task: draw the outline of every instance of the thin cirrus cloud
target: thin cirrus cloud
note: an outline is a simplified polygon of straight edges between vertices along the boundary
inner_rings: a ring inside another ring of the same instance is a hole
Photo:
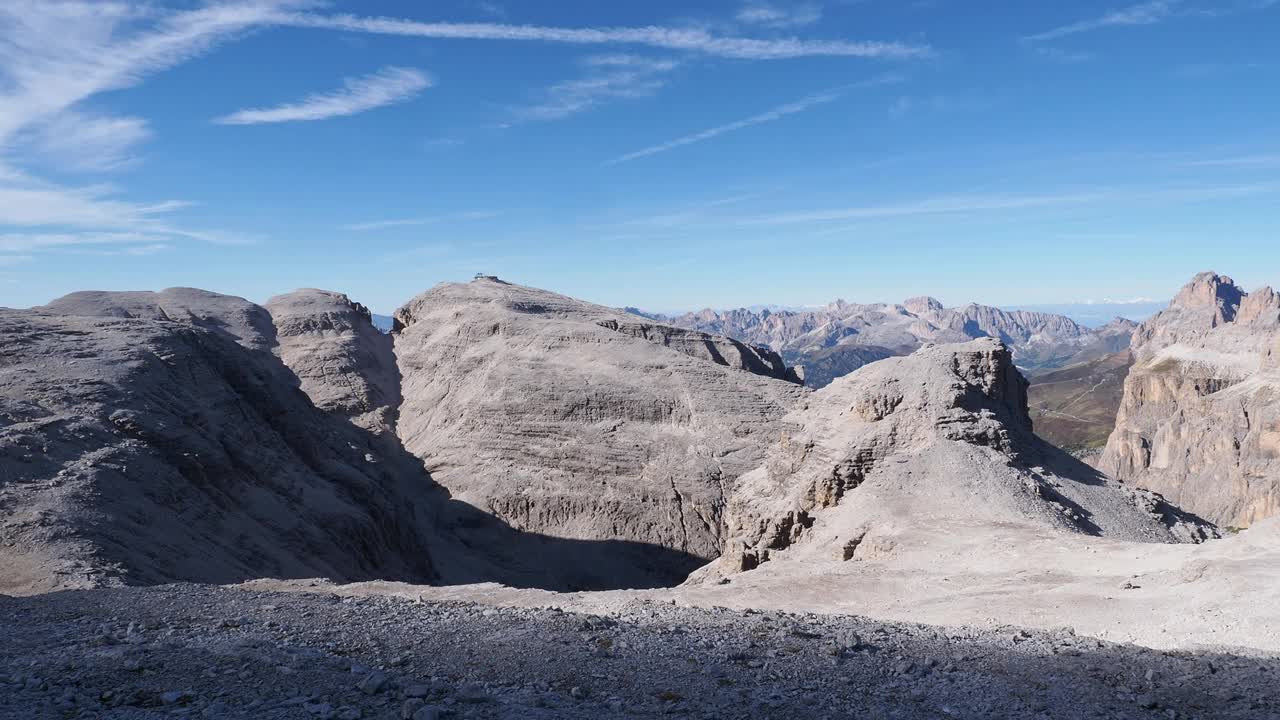
[[[1280,186],[1254,184],[1242,185],[1158,188],[1110,188],[1096,191],[1053,194],[1001,194],[944,196],[897,204],[877,206],[864,206],[769,214],[740,219],[734,224],[742,226],[769,226],[819,224],[927,216],[1015,211],[1121,202],[1140,203],[1190,203],[1226,199],[1272,195],[1280,191]],[[825,233],[841,233],[848,228],[838,227]]]
[[[869,87],[897,82],[901,79],[894,75],[886,75],[863,83],[859,83],[830,91],[814,94],[793,102],[788,103],[750,117],[671,140],[613,158],[605,165],[614,165],[632,161],[713,139],[722,135],[755,126],[776,121],[840,99],[848,89],[858,87]]]
[[[423,22],[396,18],[362,17],[346,14],[278,13],[276,24],[300,27],[439,39],[546,42],[582,45],[639,45],[737,59],[772,60],[820,56],[835,56],[898,59],[931,57],[933,51],[929,46],[897,42],[832,40],[814,41],[793,38],[763,39],[717,36],[703,30],[655,26],[641,27],[573,28],[485,23]]]
[[[492,211],[472,211],[445,215],[399,219],[392,219],[357,223],[345,226],[344,229],[355,231],[369,231],[400,227],[422,226],[458,222],[482,220],[498,217],[501,213]]]
[[[724,37],[701,30],[660,27],[570,28],[484,23],[434,23],[326,14],[315,0],[208,0],[185,9],[161,10],[143,2],[53,2],[46,0],[4,0],[0,10],[0,222],[31,229],[46,226],[86,233],[136,231],[217,242],[240,242],[244,239],[223,231],[187,228],[165,216],[184,205],[177,202],[140,202],[121,199],[119,189],[107,186],[53,183],[31,175],[26,168],[41,162],[76,172],[97,173],[125,168],[137,161],[136,149],[152,135],[145,119],[86,110],[82,104],[101,93],[133,87],[160,72],[181,65],[254,30],[289,27],[428,38],[534,42],[606,46],[643,46],[710,56],[763,60],[823,56],[905,59],[932,56],[928,45],[889,42],[821,41]],[[359,78],[352,86],[286,106],[250,109],[222,118],[229,121],[259,122],[309,119],[359,110],[365,102],[396,99],[423,82],[413,76]],[[616,82],[610,92],[635,95],[646,91],[643,81],[631,87]],[[569,91],[587,92],[583,86]]]
[[[786,8],[763,2],[752,2],[742,7],[734,16],[741,23],[775,29],[786,29],[806,26],[818,22],[822,16],[822,7],[812,3]]]
[[[1172,19],[1183,18],[1219,18],[1245,13],[1266,10],[1280,5],[1280,0],[1228,0],[1211,7],[1190,5],[1184,0],[1149,0],[1124,8],[1110,11],[1098,17],[1061,26],[1039,33],[1022,37],[1025,42],[1042,42],[1107,28],[1156,25]]]
[[[215,119],[215,123],[227,125],[248,125],[319,120],[352,115],[410,100],[435,83],[430,76],[412,68],[388,67],[375,73],[345,80],[342,88],[331,92],[313,94],[298,102],[268,108],[246,109]]]
[[[1280,153],[1275,154],[1259,154],[1196,160],[1183,163],[1184,166],[1193,167],[1230,167],[1239,168],[1262,167],[1280,167]]]
[[[152,136],[145,119],[133,117],[96,116],[67,110],[44,123],[34,135],[35,146],[41,155],[60,167],[79,172],[106,172],[120,169],[134,164],[133,149]]]
[[[49,123],[62,122],[60,129],[95,141],[88,144],[106,150],[103,165],[115,165],[125,146],[146,138],[145,129],[135,120],[119,121],[83,113],[67,114],[74,105],[102,92],[135,86],[151,74],[176,66],[206,51],[233,35],[268,22],[283,11],[300,5],[296,0],[214,3],[189,11],[161,15],[159,20],[142,31],[135,28],[149,13],[124,3],[47,2],[43,0],[8,0],[0,5],[0,75],[9,82],[0,82],[0,146],[6,146],[18,132],[39,131]]]
[[[565,118],[591,109],[610,100],[643,98],[652,96],[666,85],[666,76],[681,65],[678,61],[667,59],[655,59],[629,54],[588,56],[582,63],[588,68],[583,77],[552,86],[545,91],[545,98],[537,104],[515,110],[517,117],[526,120],[553,120]]]
[[[1026,36],[1024,40],[1035,42],[1051,40],[1109,27],[1150,25],[1159,23],[1173,16],[1179,5],[1179,0],[1153,0],[1122,9],[1113,10],[1099,17],[1073,23],[1032,35]]]
[[[117,188],[97,185],[74,187],[37,178],[20,167],[35,163],[55,165],[68,171],[94,173],[130,166],[135,148],[151,136],[145,120],[85,111],[80,104],[101,93],[136,86],[150,76],[189,61],[246,31],[269,24],[279,13],[307,7],[307,0],[243,0],[205,3],[186,11],[160,12],[148,5],[120,2],[52,2],[48,0],[6,0],[0,3],[0,224],[24,228],[55,227],[57,233],[27,235],[22,242],[38,253],[76,243],[97,245],[109,237],[129,243],[114,232],[139,232],[219,242],[237,239],[224,231],[182,228],[166,220],[165,215],[184,206],[181,202],[148,203],[119,200]],[[19,239],[11,234],[5,243],[12,247]]]

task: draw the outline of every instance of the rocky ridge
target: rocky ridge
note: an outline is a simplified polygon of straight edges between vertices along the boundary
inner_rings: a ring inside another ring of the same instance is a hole
[[[1135,364],[1126,381],[1115,429],[1108,441],[1100,467],[1113,476],[1159,491],[1175,503],[1225,526],[1243,527],[1280,512],[1280,370],[1276,362],[1280,333],[1280,296],[1267,287],[1248,294],[1229,278],[1212,272],[1196,275],[1166,309],[1148,320],[1134,333]]]
[[[21,592],[122,583],[147,584],[185,580],[216,583],[263,576],[434,579],[430,484],[359,429],[314,408],[287,369],[268,351],[275,330],[266,312],[243,301],[183,290],[158,294],[78,295],[33,311],[0,311],[0,553],[0,591]]]
[[[731,499],[727,516],[730,540],[720,568],[750,571],[781,551],[816,554],[839,561],[891,554],[895,535],[902,527],[924,527],[948,518],[976,526],[1018,523],[1055,531],[1146,542],[1196,542],[1215,535],[1213,527],[1183,514],[1155,494],[1115,483],[1033,435],[1028,412],[1026,382],[1014,367],[1010,351],[996,340],[984,339],[963,344],[927,347],[906,358],[892,358],[869,365],[817,392],[785,419],[792,428],[770,451],[766,463],[743,477]]]
[[[739,475],[760,462],[765,444],[778,432],[778,420],[807,394],[773,353],[719,336],[667,326],[556,294],[484,278],[471,283],[440,285],[397,310],[395,350],[402,374],[403,399],[397,429],[404,444],[455,497],[523,531],[582,540],[610,540],[631,543],[637,557],[650,557],[653,572],[671,582],[721,553],[724,504]],[[684,558],[673,562],[670,550]]]

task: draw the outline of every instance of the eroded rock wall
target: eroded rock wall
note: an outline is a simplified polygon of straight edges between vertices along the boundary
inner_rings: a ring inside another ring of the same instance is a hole
[[[1109,439],[1100,467],[1114,476],[1161,493],[1180,506],[1224,526],[1244,527],[1280,512],[1280,371],[1275,362],[1280,335],[1280,298],[1269,287],[1247,294],[1228,277],[1203,272],[1183,288],[1168,308],[1142,324],[1134,336],[1135,364],[1127,379],[1115,429]]]

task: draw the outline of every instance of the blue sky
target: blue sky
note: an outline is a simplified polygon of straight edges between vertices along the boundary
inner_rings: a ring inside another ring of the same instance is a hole
[[[917,294],[1006,305],[1168,296],[1198,270],[1215,269],[1250,287],[1280,282],[1280,42],[1280,0],[1046,2],[835,0],[808,2],[373,1],[69,2],[6,0],[0,8],[0,305],[27,307],[76,289],[148,289],[194,285],[258,300],[301,286],[336,288],[384,313],[437,282],[488,273],[610,304],[670,310],[707,306],[894,300]]]

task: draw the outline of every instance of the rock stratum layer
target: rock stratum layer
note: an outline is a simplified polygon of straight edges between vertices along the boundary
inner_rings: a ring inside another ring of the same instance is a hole
[[[1209,272],[1195,276],[1166,309],[1142,324],[1134,336],[1135,364],[1126,381],[1115,430],[1110,437],[1100,467],[1112,475],[1158,491],[1180,506],[1225,526],[1244,527],[1280,512],[1280,296],[1267,287],[1247,294],[1228,277]]]
[[[721,312],[705,310],[668,319],[675,325],[723,334],[776,349],[787,363],[803,367],[806,385],[819,389],[841,376],[883,357],[906,355],[927,344],[963,342],[982,337],[996,338],[1010,347],[1018,366],[1028,370],[1062,367],[1126,349],[1135,323],[1119,318],[1102,328],[1090,329],[1058,314],[1008,310],[975,304],[949,309],[932,297],[916,297],[899,304],[855,304],[839,301],[815,310],[781,311],[740,309]]]
[[[740,475],[760,463],[764,449],[780,430],[779,419],[807,395],[775,354],[724,337],[673,327],[548,292],[483,278],[468,284],[443,284],[413,300],[396,312],[396,347],[404,388],[398,430],[406,449],[421,459],[435,479],[459,498],[521,530],[581,540],[610,539],[634,543],[638,557],[671,549],[682,555],[677,567],[653,566],[652,571],[672,581],[719,554],[723,545],[724,506]]]
[[[1027,411],[1026,382],[1014,367],[1010,351],[995,340],[985,339],[964,344],[928,347],[906,358],[892,358],[869,365],[813,394],[805,405],[784,419],[793,429],[769,451],[766,463],[743,477],[733,495],[727,515],[730,538],[721,569],[750,570],[781,552],[838,560],[873,558],[892,553],[900,530],[953,522],[974,527],[1008,524],[1029,525],[1048,530],[1145,542],[1198,541],[1215,535],[1213,528],[1179,512],[1156,494],[1115,483],[1033,435]]]
[[[269,350],[275,330],[265,311],[242,300],[181,289],[158,294],[79,294],[34,311],[0,310],[0,592],[26,592],[102,584],[189,581],[220,583],[259,577],[407,578],[426,582],[436,576],[430,553],[431,501],[423,476],[389,458],[368,434],[315,408]]]

